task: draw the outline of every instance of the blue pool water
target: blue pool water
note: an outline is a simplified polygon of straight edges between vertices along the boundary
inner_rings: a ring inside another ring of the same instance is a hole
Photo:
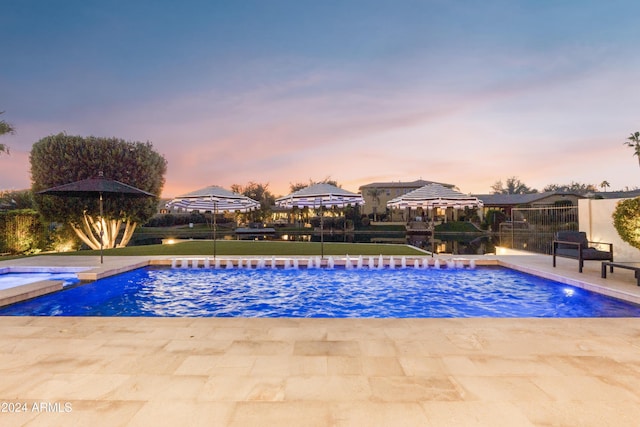
[[[482,267],[475,269],[398,269],[392,270],[298,269],[175,269],[148,267],[80,286],[0,309],[0,315],[194,317],[296,317],[371,318],[529,317],[640,317],[640,306],[607,297],[581,289],[500,267]]]
[[[21,303],[0,310],[0,315],[198,317],[324,317],[347,318],[526,317],[640,317],[640,306],[607,297],[581,289],[500,267],[483,267],[475,269],[399,269],[393,270],[297,269],[222,269],[175,269],[148,267]]]

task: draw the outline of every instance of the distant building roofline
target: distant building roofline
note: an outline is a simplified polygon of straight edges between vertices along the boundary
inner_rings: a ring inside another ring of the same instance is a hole
[[[561,196],[573,196],[579,198],[586,198],[585,195],[573,192],[555,191],[551,191],[547,192],[518,194],[474,194],[474,196],[483,201],[486,207],[489,206],[511,206],[529,204],[548,197],[560,195]]]

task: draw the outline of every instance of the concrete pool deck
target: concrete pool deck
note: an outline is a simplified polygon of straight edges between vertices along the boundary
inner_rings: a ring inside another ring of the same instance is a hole
[[[267,426],[277,425],[346,426],[530,426],[551,425],[574,426],[637,426],[640,410],[640,319],[272,319],[0,317],[0,425],[196,425]],[[640,298],[632,271],[618,270],[601,280],[599,263],[589,262],[581,275],[574,260],[561,259],[554,270],[548,255],[476,257],[560,280],[566,283],[608,289],[611,293]],[[142,261],[129,257],[105,257],[105,264],[100,267],[95,257],[42,257],[0,262],[0,266],[21,264],[98,266],[100,272],[126,268]]]

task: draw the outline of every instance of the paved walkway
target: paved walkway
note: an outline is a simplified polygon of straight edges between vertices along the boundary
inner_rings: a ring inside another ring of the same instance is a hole
[[[115,426],[119,425],[340,426],[636,426],[640,416],[640,319],[221,319],[0,317],[0,426],[42,425]],[[587,286],[593,286],[636,297],[640,296],[631,271],[618,270],[606,280],[599,278],[599,263],[589,263],[581,275],[574,260],[560,260],[557,269],[551,269],[551,258],[542,256],[496,257],[498,261]],[[73,257],[31,257],[44,265],[54,258],[79,266],[96,261]],[[106,256],[104,269],[123,268],[127,261]]]

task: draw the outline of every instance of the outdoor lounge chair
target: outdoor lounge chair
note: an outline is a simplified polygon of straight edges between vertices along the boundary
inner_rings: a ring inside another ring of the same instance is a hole
[[[553,267],[556,267],[556,256],[577,259],[579,262],[579,272],[582,272],[585,259],[586,260],[609,261],[613,261],[613,244],[609,243],[593,242],[588,241],[585,232],[573,231],[561,231],[556,233],[555,239],[553,242]],[[603,251],[591,246],[596,244],[599,245],[608,245],[609,251]]]

